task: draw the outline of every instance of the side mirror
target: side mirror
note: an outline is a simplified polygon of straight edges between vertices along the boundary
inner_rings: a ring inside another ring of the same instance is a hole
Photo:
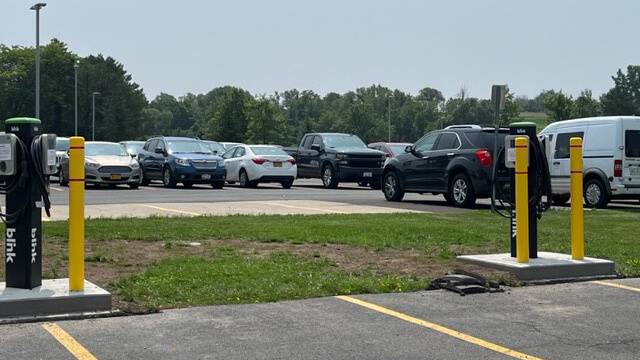
[[[312,144],[311,147],[312,150],[315,150],[319,152],[321,151],[321,148],[319,144]]]
[[[164,150],[160,147],[156,147],[154,152],[157,154],[163,154],[164,156]]]
[[[412,153],[414,152],[414,148],[413,145],[409,145],[405,147],[404,151],[407,153]]]

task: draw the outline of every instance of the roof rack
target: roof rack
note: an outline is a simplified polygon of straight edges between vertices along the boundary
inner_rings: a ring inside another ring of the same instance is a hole
[[[470,124],[468,125],[451,125],[444,128],[447,129],[466,129],[464,128],[471,129],[481,129],[483,128],[479,125],[474,124]]]

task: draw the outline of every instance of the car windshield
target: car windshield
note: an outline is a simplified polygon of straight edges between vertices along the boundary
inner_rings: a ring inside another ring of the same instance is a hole
[[[132,154],[138,154],[144,145],[144,142],[129,142],[123,144],[126,148],[129,153]]]
[[[207,141],[205,142],[212,152],[216,152],[221,155],[222,154],[226,151],[224,147],[220,144],[214,141]]]
[[[365,143],[361,139],[356,136],[352,135],[325,135],[324,137],[325,141],[325,145],[330,148],[366,148]]]
[[[411,144],[396,144],[388,146],[392,149],[391,150],[393,155],[395,155],[404,152],[404,151],[406,147],[407,146]]]
[[[69,149],[69,140],[67,139],[56,138],[56,150],[59,151],[68,151]]]
[[[196,140],[171,140],[167,141],[169,153],[185,153],[208,154],[212,154],[212,150],[204,142]]]
[[[87,143],[85,146],[85,155],[88,156],[110,155],[121,156],[129,156],[122,145],[113,143],[114,144],[108,143]]]
[[[287,155],[288,157],[288,154],[280,148],[268,146],[252,146],[250,147],[254,154],[259,155]]]

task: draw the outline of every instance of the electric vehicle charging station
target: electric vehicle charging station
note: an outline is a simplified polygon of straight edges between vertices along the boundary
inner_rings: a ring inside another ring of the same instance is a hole
[[[5,134],[0,141],[0,174],[5,175],[6,206],[2,219],[6,223],[5,240],[5,274],[7,287],[30,289],[42,285],[42,208],[48,213],[50,205],[48,175],[55,173],[55,134],[41,134],[41,121],[33,118],[13,118],[5,121]]]
[[[572,255],[538,251],[537,227],[543,213],[551,207],[551,184],[547,158],[549,141],[539,139],[536,133],[536,124],[529,122],[517,122],[509,125],[509,134],[505,139],[505,146],[499,149],[496,141],[491,204],[492,212],[509,219],[509,233],[510,253],[457,256],[459,260],[474,264],[511,272],[521,280],[530,281],[557,279],[596,278],[607,278],[615,275],[615,265],[612,261],[581,256],[580,249],[584,249],[582,229],[582,208],[572,201],[572,237],[566,240],[572,242]],[[496,130],[499,125],[499,112],[502,108],[501,101],[504,94],[503,85],[494,85],[492,100],[496,114]],[[572,160],[579,164],[578,177],[582,178],[582,154],[581,149],[572,153]],[[573,191],[578,194],[582,193],[581,182],[576,181],[577,186]],[[574,215],[576,220],[575,228],[580,230],[574,240]],[[527,215],[518,217],[518,212]]]

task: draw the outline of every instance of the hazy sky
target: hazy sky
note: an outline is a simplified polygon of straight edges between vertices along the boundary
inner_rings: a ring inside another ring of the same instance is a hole
[[[204,93],[215,87],[229,85],[241,87],[253,93],[269,94],[294,88],[312,90],[323,95],[332,91],[342,93],[364,86],[379,84],[415,94],[423,87],[436,87],[447,97],[455,96],[463,85],[471,96],[490,98],[490,85],[506,83],[518,95],[536,96],[542,89],[561,89],[566,93],[577,95],[583,88],[590,88],[598,96],[613,86],[611,75],[630,64],[640,64],[640,48],[638,44],[640,0],[607,0],[463,1],[288,0],[284,1],[234,0],[222,1],[170,0],[44,0],[48,4],[41,12],[40,35],[43,44],[55,37],[68,44],[70,50],[82,56],[101,53],[113,57],[122,63],[150,100],[162,91],[179,97],[187,92]],[[0,0],[0,44],[33,46],[35,42],[35,12],[28,9],[36,0]]]

